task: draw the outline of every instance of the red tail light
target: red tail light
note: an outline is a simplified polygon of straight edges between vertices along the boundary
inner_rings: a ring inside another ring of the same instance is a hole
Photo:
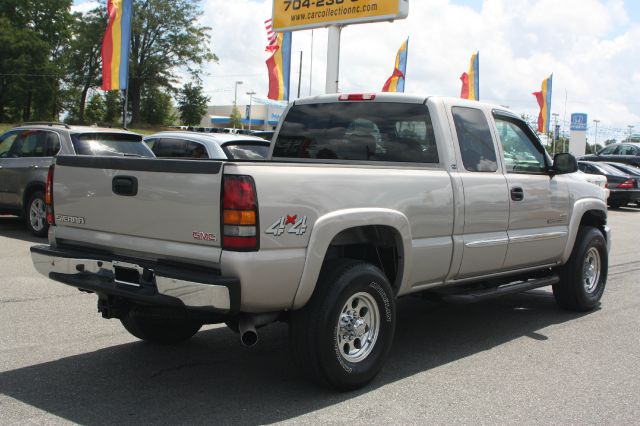
[[[371,101],[375,99],[376,95],[374,94],[341,94],[338,99],[341,101]]]
[[[617,186],[618,189],[631,189],[636,188],[636,184],[635,180],[629,179],[625,181]]]
[[[55,165],[52,164],[49,168],[47,176],[45,191],[45,197],[46,213],[47,221],[49,225],[55,225],[55,218],[53,208],[53,185],[54,171]]]
[[[221,208],[222,212],[221,218],[223,230],[223,249],[237,251],[253,251],[258,250],[258,238],[257,234],[258,224],[258,217],[257,200],[255,186],[253,179],[249,176],[231,175],[226,175],[223,180],[223,185],[222,204]]]

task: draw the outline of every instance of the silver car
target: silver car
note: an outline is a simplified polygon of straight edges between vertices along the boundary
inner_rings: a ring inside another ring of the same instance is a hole
[[[179,131],[167,131],[158,133],[145,137],[144,141],[157,158],[196,158],[219,159],[252,160],[260,160],[267,157],[270,146],[270,142],[258,137],[225,133],[202,133]]]
[[[42,237],[47,235],[48,227],[46,216],[45,195],[45,188],[49,167],[56,155],[91,155],[154,157],[152,153],[141,141],[140,135],[123,130],[106,128],[71,126],[60,123],[25,123],[6,132],[0,136],[0,213],[17,215],[25,218],[28,228],[33,235]]]

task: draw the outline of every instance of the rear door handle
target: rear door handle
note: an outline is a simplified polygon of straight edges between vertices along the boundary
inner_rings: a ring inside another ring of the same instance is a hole
[[[524,193],[523,188],[519,187],[513,187],[510,192],[511,194],[511,199],[514,201],[522,201],[524,198]]]
[[[115,176],[112,181],[112,190],[114,194],[124,196],[133,196],[137,195],[138,191],[138,181],[136,177],[130,176]]]

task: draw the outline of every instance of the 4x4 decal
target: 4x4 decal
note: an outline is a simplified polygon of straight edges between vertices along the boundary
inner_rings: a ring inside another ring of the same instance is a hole
[[[286,232],[290,234],[294,234],[299,236],[303,235],[306,231],[307,227],[307,216],[302,216],[298,217],[298,215],[287,215],[281,217],[270,226],[265,232],[267,234],[271,234],[277,237],[281,235]]]

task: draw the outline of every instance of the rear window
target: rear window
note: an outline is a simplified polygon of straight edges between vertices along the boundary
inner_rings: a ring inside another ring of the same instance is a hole
[[[422,104],[367,102],[337,102],[294,106],[288,113],[282,125],[275,144],[273,157],[336,160],[421,163],[435,163],[439,161],[431,119],[427,107]]]
[[[246,160],[260,160],[265,159],[268,155],[270,144],[232,143],[227,143],[221,147],[229,159]]]
[[[100,156],[122,156],[127,155],[145,157],[154,157],[153,153],[142,141],[142,137],[138,135],[111,133],[87,133],[83,134],[75,134],[71,135],[72,140],[75,150],[78,155]]]

